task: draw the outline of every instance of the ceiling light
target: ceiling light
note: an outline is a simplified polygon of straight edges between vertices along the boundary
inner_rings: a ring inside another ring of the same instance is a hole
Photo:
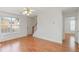
[[[32,14],[33,11],[35,11],[30,8],[24,8],[22,14],[30,16],[28,15]]]

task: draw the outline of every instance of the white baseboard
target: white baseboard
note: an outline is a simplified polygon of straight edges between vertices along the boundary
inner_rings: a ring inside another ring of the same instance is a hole
[[[26,35],[22,36],[12,37],[5,39],[0,39],[0,42],[2,42],[15,39],[27,36],[28,35]]]
[[[47,40],[52,42],[56,42],[57,43],[62,44],[62,41],[52,40],[54,39],[44,37],[38,36],[33,35],[33,37],[39,38],[42,39]],[[51,40],[49,40],[49,39],[50,39]]]

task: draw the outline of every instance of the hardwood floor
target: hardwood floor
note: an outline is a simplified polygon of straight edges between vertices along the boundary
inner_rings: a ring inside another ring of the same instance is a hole
[[[72,52],[77,51],[79,51],[79,47],[77,46],[79,46],[77,42],[76,44],[76,39],[74,34],[70,33],[65,33],[65,35],[63,45],[65,47],[67,47],[68,51],[74,51]]]
[[[16,39],[3,42],[0,43],[0,52],[61,52],[65,51],[63,52],[74,51],[79,51],[79,47],[77,46],[76,45],[74,50],[71,48],[67,46],[67,42],[66,41],[62,43],[64,44],[60,45],[62,44],[59,44],[45,40],[34,38],[31,36],[27,36],[29,37],[25,37]]]

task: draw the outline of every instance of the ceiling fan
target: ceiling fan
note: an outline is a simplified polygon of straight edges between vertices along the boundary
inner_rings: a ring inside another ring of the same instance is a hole
[[[23,8],[22,14],[25,15],[30,16],[28,15],[32,14],[33,11],[35,11],[30,8]]]

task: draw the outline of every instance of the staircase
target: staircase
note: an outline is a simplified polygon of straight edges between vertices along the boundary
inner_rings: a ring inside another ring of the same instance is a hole
[[[37,29],[37,22],[32,28],[32,36],[34,33]]]

